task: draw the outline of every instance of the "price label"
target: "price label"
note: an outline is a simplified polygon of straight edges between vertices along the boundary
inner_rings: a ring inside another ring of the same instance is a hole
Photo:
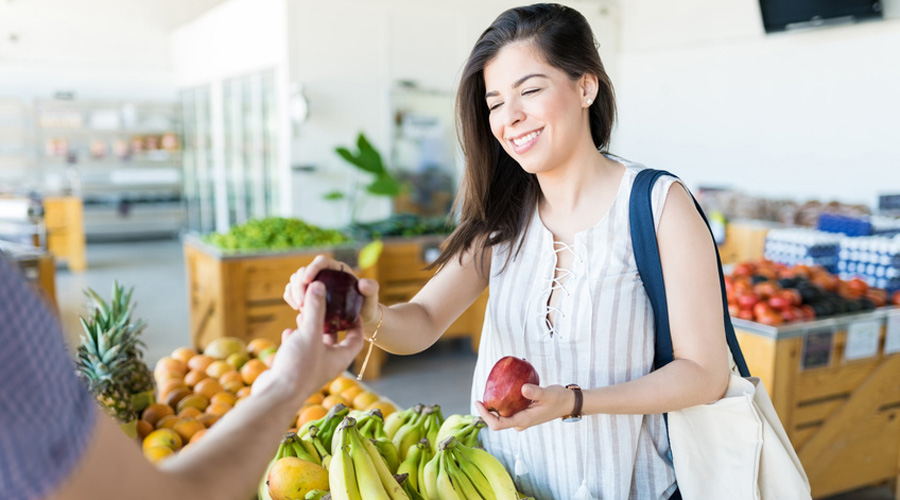
[[[844,358],[848,361],[869,358],[877,355],[879,344],[879,336],[882,323],[880,319],[852,322],[848,328]]]
[[[807,369],[830,366],[834,332],[830,330],[820,330],[808,333],[804,336],[801,363],[801,369]]]
[[[886,337],[884,352],[885,355],[892,354],[900,352],[900,310],[897,310],[887,316]]]

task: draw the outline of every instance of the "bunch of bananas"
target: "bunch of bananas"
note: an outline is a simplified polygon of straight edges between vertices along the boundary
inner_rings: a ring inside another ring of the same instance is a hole
[[[453,435],[439,444],[437,454],[423,467],[420,491],[427,500],[464,500],[479,499],[518,500],[519,496],[512,479],[499,461],[484,450],[467,446],[459,442]]]
[[[336,442],[329,470],[329,478],[330,492],[333,500],[410,500],[409,496],[389,469],[386,462],[372,440],[365,437],[360,433],[356,419],[348,415],[343,421],[335,438]]]
[[[404,418],[405,422],[401,424],[391,438],[393,443],[398,451],[401,461],[405,459],[411,448],[423,438],[428,439],[430,443],[435,443],[440,429],[444,421],[441,411],[440,406],[435,404],[427,406],[416,405],[411,413]],[[418,413],[414,412],[418,409]]]

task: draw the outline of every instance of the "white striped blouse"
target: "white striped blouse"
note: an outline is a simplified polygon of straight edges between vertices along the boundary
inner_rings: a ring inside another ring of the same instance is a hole
[[[493,248],[489,285],[490,292],[472,390],[473,399],[482,400],[487,375],[497,359],[510,354],[530,361],[539,373],[542,386],[575,383],[586,389],[606,386],[636,379],[651,372],[654,354],[653,313],[634,261],[629,225],[629,197],[635,175],[644,166],[612,156],[627,167],[614,202],[606,216],[593,227],[575,234],[573,245],[564,249],[573,253],[571,273],[562,284],[551,327],[546,322],[550,292],[554,284],[557,245],[535,210],[527,229],[520,253],[503,269],[511,245],[499,245]],[[541,500],[568,500],[583,496],[585,486],[591,498],[608,500],[645,499],[667,499],[675,489],[675,478],[668,451],[668,441],[662,415],[603,415],[586,416],[579,423],[550,422],[521,431],[482,431],[484,446],[513,473],[519,457],[519,472],[527,472],[514,478],[519,490]],[[666,175],[655,184],[652,196],[655,221],[659,220],[666,195],[675,178]]]

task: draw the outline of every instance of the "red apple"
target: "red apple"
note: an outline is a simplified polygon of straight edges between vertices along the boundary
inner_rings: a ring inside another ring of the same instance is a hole
[[[483,400],[485,407],[490,411],[498,413],[502,417],[509,417],[528,407],[532,401],[522,396],[521,389],[525,383],[539,385],[539,376],[532,364],[523,359],[511,356],[507,356],[500,359],[493,367],[487,379]]]
[[[363,296],[358,288],[358,281],[356,277],[349,273],[342,271],[330,269],[324,269],[317,274],[314,281],[322,282],[326,289],[326,306],[324,332],[335,334],[348,329],[356,323],[363,303]]]

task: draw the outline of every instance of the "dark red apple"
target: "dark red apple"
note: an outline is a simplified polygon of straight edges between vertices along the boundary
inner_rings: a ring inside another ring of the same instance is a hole
[[[323,283],[326,290],[326,307],[324,327],[324,332],[335,334],[340,331],[346,330],[353,326],[356,322],[363,304],[363,296],[358,288],[358,279],[350,273],[331,269],[324,269],[317,274],[314,280]]]
[[[483,400],[485,407],[490,411],[498,413],[502,417],[509,417],[528,407],[532,401],[522,396],[521,389],[525,383],[539,385],[539,376],[532,364],[523,359],[511,356],[507,356],[500,359],[493,367],[487,379]]]

